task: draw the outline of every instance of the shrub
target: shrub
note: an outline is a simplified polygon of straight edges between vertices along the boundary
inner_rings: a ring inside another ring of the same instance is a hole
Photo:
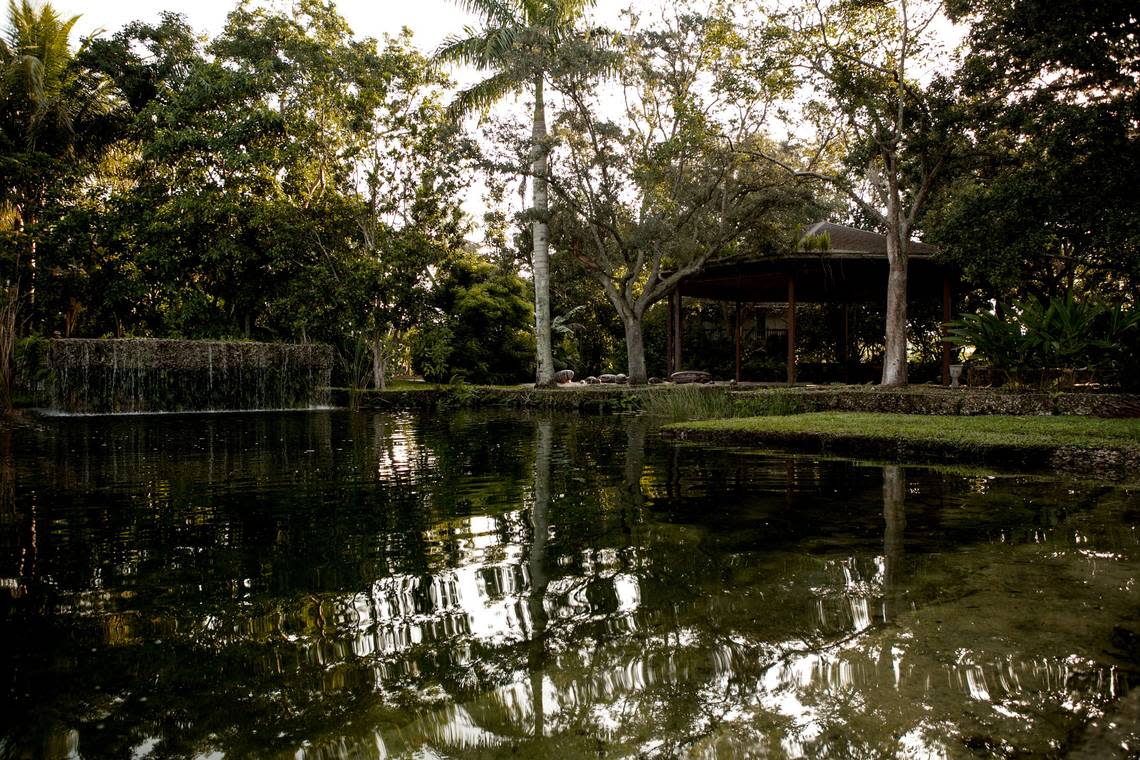
[[[436,318],[418,327],[412,339],[412,361],[414,369],[431,382],[446,383],[456,379],[476,384],[509,384],[534,378],[534,339],[531,324],[531,303],[524,281],[515,274],[501,270],[475,256],[464,256],[453,262],[433,293]]]
[[[950,325],[949,340],[957,345],[973,347],[975,355],[1016,383],[1023,379],[1025,371],[1058,368],[1070,369],[1085,367],[1097,369],[1105,381],[1126,384],[1132,382],[1138,369],[1136,352],[1140,342],[1140,308],[1111,307],[1097,301],[1077,299],[1070,295],[1045,301],[1026,299],[1004,310],[1007,316],[987,313],[967,315]]]

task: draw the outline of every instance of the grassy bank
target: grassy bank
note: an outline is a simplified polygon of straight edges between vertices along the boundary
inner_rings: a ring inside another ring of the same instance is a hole
[[[461,384],[439,385],[415,383],[404,387],[389,389],[384,391],[368,390],[358,392],[354,395],[344,389],[333,389],[332,404],[343,407],[370,410],[438,410],[491,407],[517,409],[536,409],[611,413],[642,410],[644,406],[643,396],[651,392],[649,387],[636,387],[609,385],[579,386],[540,389],[524,386],[484,386]]]
[[[1000,415],[959,417],[880,413],[822,412],[793,415],[710,420],[672,424],[666,427],[667,434],[691,440],[717,441],[736,444],[771,445],[815,452],[883,458],[1049,468],[1135,478],[1140,469],[1140,419],[1105,419],[1071,416],[1006,416]]]
[[[865,386],[824,386],[744,388],[722,385],[642,386],[576,385],[545,389],[522,386],[439,385],[401,381],[382,391],[368,390],[357,393],[354,401],[347,389],[333,389],[332,404],[352,408],[375,409],[422,409],[479,407],[538,408],[600,412],[643,411],[670,421],[743,417],[833,411],[952,416],[1007,415],[1075,415],[1099,417],[1140,417],[1140,395],[1085,393],[1030,393],[988,389],[950,389],[925,385],[900,389]]]

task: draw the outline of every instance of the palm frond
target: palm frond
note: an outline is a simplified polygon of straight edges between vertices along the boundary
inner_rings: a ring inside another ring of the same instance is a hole
[[[450,35],[444,39],[434,55],[435,60],[444,63],[471,66],[483,70],[502,67],[509,56],[519,31],[518,26],[488,28],[481,31],[466,27],[463,35]]]
[[[498,26],[505,26],[517,24],[520,20],[517,7],[510,3],[499,0],[454,0],[455,4],[465,12],[480,17],[490,24]]]
[[[508,95],[518,91],[524,84],[509,72],[500,72],[476,84],[457,93],[455,100],[448,107],[448,111],[454,118],[477,111],[485,112],[495,103]]]

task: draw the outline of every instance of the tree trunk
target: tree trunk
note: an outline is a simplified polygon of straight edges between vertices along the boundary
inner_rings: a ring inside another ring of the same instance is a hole
[[[13,410],[12,396],[14,372],[14,350],[18,320],[19,287],[14,284],[8,284],[0,293],[0,412],[8,413]]]
[[[887,249],[889,265],[887,292],[885,348],[881,386],[905,386],[907,382],[907,254],[901,248],[898,231],[890,231],[887,236]]]
[[[553,384],[554,366],[552,354],[549,280],[550,269],[547,216],[548,212],[548,197],[546,127],[543,94],[543,76],[539,75],[535,81],[535,102],[531,145],[533,206],[532,211],[532,235],[533,241],[532,262],[535,296],[536,360],[536,384],[541,386]]]
[[[641,317],[631,314],[623,315],[623,321],[627,351],[627,373],[630,385],[642,385],[647,383],[647,375]]]
[[[386,373],[385,348],[383,338],[374,338],[371,342],[371,348],[373,356],[372,368],[374,384],[378,390],[386,390]]]

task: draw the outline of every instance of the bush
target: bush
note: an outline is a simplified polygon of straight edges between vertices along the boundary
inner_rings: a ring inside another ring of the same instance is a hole
[[[1021,382],[1028,371],[1060,368],[1069,369],[1085,367],[1096,369],[1104,381],[1125,385],[1137,383],[1137,350],[1140,346],[1140,308],[1111,307],[1096,301],[1077,300],[1071,294],[1045,302],[1034,299],[1019,302],[1004,310],[1007,316],[985,313],[965,316],[950,326],[949,340],[953,343],[974,348],[975,356],[985,361],[1015,384]]]
[[[531,303],[525,282],[516,275],[499,269],[475,256],[464,256],[451,264],[433,294],[436,318],[416,329],[411,342],[413,368],[431,382],[446,383],[458,380],[476,384],[512,384],[534,379],[534,340],[531,324]]]

